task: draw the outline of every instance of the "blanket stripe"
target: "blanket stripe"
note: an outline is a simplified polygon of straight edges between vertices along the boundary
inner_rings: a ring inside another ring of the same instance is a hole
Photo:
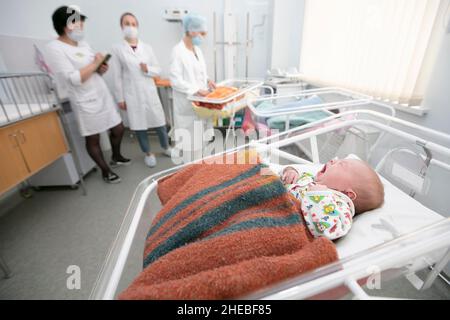
[[[273,206],[269,207],[266,206],[266,203],[259,204],[259,205],[249,209],[244,212],[239,213],[229,219],[225,222],[227,226],[246,222],[247,221],[256,219],[260,217],[271,218],[276,218],[280,216],[279,212],[286,210],[290,212],[297,212],[290,206],[286,206],[284,197],[280,197],[273,199]],[[206,232],[202,236],[206,238],[207,237],[224,229],[223,225],[219,225],[214,228],[212,228]],[[303,219],[299,222],[302,223]]]
[[[243,194],[253,188],[265,185],[274,181],[273,177],[261,177],[257,175],[242,181],[241,181],[219,192],[212,193],[199,200],[194,202],[183,210],[177,213],[175,217],[169,220],[156,232],[151,236],[147,238],[147,246],[144,254],[146,255],[156,247],[173,235],[180,231],[190,223],[197,219],[209,211],[226,202],[233,200],[236,196],[236,194]],[[178,197],[173,197],[174,202],[178,200]],[[250,183],[253,187],[248,187]],[[170,202],[168,206],[170,209]]]
[[[204,239],[208,240],[218,236],[227,235],[235,232],[253,229],[256,228],[270,228],[288,226],[296,224],[303,223],[298,213],[295,212],[287,217],[272,218],[264,217],[254,219],[245,221],[231,226],[213,234]]]
[[[207,188],[197,193],[193,196],[183,201],[173,209],[161,218],[149,231],[147,237],[149,237],[154,233],[168,220],[176,215],[180,211],[187,207],[191,203],[200,199],[208,194],[230,186],[236,183],[246,179],[259,173],[261,169],[261,165],[257,165],[246,172],[232,179],[218,185]]]
[[[272,183],[255,189],[240,195],[236,198],[221,205],[207,212],[198,219],[192,222],[164,242],[147,255],[144,261],[144,268],[157,259],[167,253],[177,248],[198,238],[202,233],[224,221],[228,218],[236,213],[285,193],[286,191],[284,187],[278,180],[274,180]],[[297,213],[298,221],[300,217]]]

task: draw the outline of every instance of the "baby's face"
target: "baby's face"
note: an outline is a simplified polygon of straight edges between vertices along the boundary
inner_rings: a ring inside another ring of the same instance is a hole
[[[367,170],[371,170],[360,160],[348,159],[343,160],[332,160],[325,164],[321,171],[316,175],[316,182],[319,184],[325,185],[329,188],[340,191],[345,191],[349,190],[353,188],[357,179],[361,179],[367,175]]]

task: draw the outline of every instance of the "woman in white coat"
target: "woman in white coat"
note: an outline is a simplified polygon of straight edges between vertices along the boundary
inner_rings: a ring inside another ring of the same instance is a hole
[[[144,161],[147,166],[152,167],[156,166],[156,157],[151,151],[147,130],[151,128],[156,130],[161,146],[164,150],[164,155],[171,156],[171,149],[169,145],[165,116],[153,77],[160,76],[161,69],[151,47],[145,43],[138,39],[138,21],[133,14],[128,12],[121,16],[120,23],[124,38],[122,42],[114,46],[112,53],[113,57],[112,66],[114,77],[114,91],[117,102],[120,108],[127,111],[130,127],[136,133],[141,149],[145,153]]]
[[[105,83],[102,76],[108,69],[107,64],[103,63],[104,57],[101,53],[95,54],[88,44],[83,41],[84,33],[84,21],[86,17],[70,7],[64,6],[57,9],[52,16],[53,25],[59,37],[48,44],[46,48],[46,56],[51,69],[58,81],[64,82],[62,86],[67,87],[72,108],[76,116],[81,135],[85,137],[87,151],[91,157],[101,169],[104,180],[108,183],[120,183],[120,177],[112,171],[104,159],[100,144],[100,133],[110,130],[110,137],[112,148],[112,156],[111,165],[128,165],[130,161],[121,155],[120,148],[124,130],[121,117],[115,105],[114,100]]]
[[[193,160],[200,158],[204,140],[209,140],[207,134],[213,135],[211,121],[199,118],[195,113],[192,106],[192,102],[187,99],[187,95],[195,95],[206,96],[215,86],[214,82],[208,79],[207,70],[203,54],[199,47],[202,43],[207,31],[205,18],[194,14],[189,14],[183,19],[184,37],[172,50],[170,70],[170,79],[173,90],[174,120],[175,138],[177,142],[177,149],[183,150],[183,155],[186,162],[186,157],[185,153],[193,152]],[[188,133],[189,137],[184,136]]]

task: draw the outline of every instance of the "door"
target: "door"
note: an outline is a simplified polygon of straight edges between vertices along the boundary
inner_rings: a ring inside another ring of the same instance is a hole
[[[17,137],[26,162],[31,173],[33,173],[43,168],[59,158],[68,151],[60,122],[56,112],[52,112],[27,120],[23,121],[18,129]]]
[[[17,126],[11,126],[0,129],[0,194],[2,194],[22,181],[29,175],[29,172],[19,146],[19,142],[17,138],[16,129]]]

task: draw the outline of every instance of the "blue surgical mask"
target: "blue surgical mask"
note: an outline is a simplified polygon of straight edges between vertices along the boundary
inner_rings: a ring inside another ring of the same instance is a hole
[[[84,31],[80,29],[76,28],[75,29],[67,33],[67,35],[72,41],[79,42],[83,40],[84,38]]]
[[[203,42],[203,37],[199,36],[196,36],[192,38],[192,44],[196,46],[200,46]]]

